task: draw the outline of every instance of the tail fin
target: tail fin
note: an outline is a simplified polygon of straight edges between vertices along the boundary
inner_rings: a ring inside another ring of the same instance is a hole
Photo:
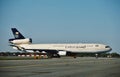
[[[12,32],[13,32],[14,38],[10,39],[9,38],[9,43],[11,43],[11,46],[16,47],[18,48],[16,49],[20,49],[15,45],[25,44],[29,44],[32,43],[32,39],[30,38],[26,38],[15,28],[11,28]]]
[[[11,28],[12,31],[15,38],[16,39],[25,39],[25,37],[15,28]]]

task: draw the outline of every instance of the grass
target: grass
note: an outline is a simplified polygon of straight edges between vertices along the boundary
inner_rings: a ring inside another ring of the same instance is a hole
[[[31,60],[36,58],[33,57],[24,57],[12,56],[0,56],[0,60]]]

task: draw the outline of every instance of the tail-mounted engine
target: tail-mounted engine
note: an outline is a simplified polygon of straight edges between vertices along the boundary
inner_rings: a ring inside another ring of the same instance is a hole
[[[15,45],[22,44],[28,44],[32,43],[32,39],[31,38],[27,38],[25,39],[9,39],[9,42],[12,44],[17,44]]]

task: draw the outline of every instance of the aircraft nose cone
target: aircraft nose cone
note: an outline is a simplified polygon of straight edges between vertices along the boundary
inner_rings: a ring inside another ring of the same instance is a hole
[[[110,51],[113,49],[110,47],[109,50]]]
[[[111,48],[108,50],[111,51],[113,49]]]

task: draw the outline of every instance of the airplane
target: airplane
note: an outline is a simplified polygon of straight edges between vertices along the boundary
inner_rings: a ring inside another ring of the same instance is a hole
[[[12,32],[14,36],[14,38],[10,39],[9,40],[10,46],[12,46],[14,50],[15,49],[22,51],[26,51],[24,52],[29,51],[38,52],[36,51],[41,52],[42,52],[46,53],[48,57],[55,57],[53,56],[61,57],[61,55],[70,56],[74,56],[72,57],[76,58],[76,55],[82,53],[92,53],[96,54],[101,53],[105,53],[111,51],[112,49],[110,46],[102,44],[92,43],[87,44],[89,43],[73,43],[75,44],[66,43],[62,44],[64,43],[60,44],[32,44],[32,39],[30,38],[26,38],[15,28],[11,28]]]

